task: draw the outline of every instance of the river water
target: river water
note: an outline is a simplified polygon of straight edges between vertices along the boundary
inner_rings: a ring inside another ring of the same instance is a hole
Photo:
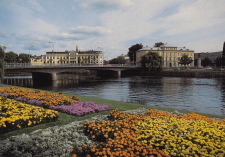
[[[95,97],[113,100],[136,103],[147,105],[184,110],[203,113],[225,116],[225,78],[194,78],[172,77],[155,77],[133,76],[128,77],[114,78],[102,79],[100,78],[83,81],[71,79],[72,80],[66,80],[64,79],[51,86],[39,87],[34,87],[36,88],[60,92],[86,96]],[[33,85],[28,85],[22,82],[17,80],[18,86],[25,86],[30,87]],[[6,84],[6,78],[5,81]]]

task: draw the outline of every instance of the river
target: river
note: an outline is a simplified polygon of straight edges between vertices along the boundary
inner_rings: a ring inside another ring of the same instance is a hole
[[[225,116],[225,78],[195,78],[173,77],[155,77],[133,76],[128,76],[126,77],[116,78],[100,79],[102,78],[94,79],[90,79],[89,81],[69,79],[65,80],[66,79],[60,80],[55,84],[50,86],[40,87],[34,87],[36,88],[60,92],[86,96],[95,97],[113,100],[136,103],[147,105],[169,108],[180,110],[184,110],[203,113]],[[23,83],[27,81],[15,81],[13,82],[18,83],[13,85],[32,87],[32,85]],[[5,79],[5,84],[7,79],[13,79],[10,77]],[[30,79],[29,77],[24,79]]]

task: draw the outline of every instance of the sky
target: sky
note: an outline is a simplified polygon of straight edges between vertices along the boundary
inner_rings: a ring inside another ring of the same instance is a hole
[[[127,54],[129,47],[136,44],[140,44],[151,47],[157,42],[161,42],[180,47],[184,46],[189,49],[193,50],[197,53],[204,52],[213,52],[222,51],[225,38],[225,0],[0,0],[0,45],[6,47],[6,52],[12,51],[18,54],[23,53],[34,55],[44,55],[49,51],[61,52],[75,50],[77,45],[80,51],[93,50],[103,51],[103,54],[109,59],[114,58],[118,56]]]

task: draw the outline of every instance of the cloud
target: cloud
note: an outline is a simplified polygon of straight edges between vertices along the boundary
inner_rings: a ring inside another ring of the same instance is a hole
[[[48,40],[48,39],[41,36],[28,34],[24,34],[26,35],[18,35],[17,34],[16,39],[24,40],[33,41],[44,41]]]
[[[32,8],[40,12],[45,12],[44,8],[35,0],[28,0],[27,2],[30,6]]]
[[[76,26],[78,27],[71,28],[68,30],[72,33],[81,34],[90,35],[99,36],[104,35],[110,33],[111,33],[111,31],[106,29],[107,28],[100,27],[96,27],[80,26]]]
[[[53,35],[50,37],[56,40],[82,40],[89,39],[91,37],[100,37],[108,34],[112,32],[111,31],[105,28],[101,27],[96,27],[80,26],[76,26],[78,27],[73,27],[68,30],[68,32],[58,33],[55,35]]]
[[[8,38],[12,36],[4,32],[0,32],[0,37],[7,38]]]
[[[38,18],[33,18],[35,19],[23,19],[22,22],[24,23],[23,26],[24,27],[31,31],[36,32],[34,33],[50,34],[48,35],[53,34],[54,34],[60,31],[60,30],[57,26],[43,20]]]
[[[183,34],[193,32],[200,31],[203,29],[209,28],[218,25],[223,24],[225,21],[224,16],[225,18],[225,11],[223,5],[224,5],[224,1],[223,0],[217,1],[212,2],[212,1],[199,0],[187,5],[181,5],[177,13],[174,14],[168,17],[161,19],[161,23],[164,23],[164,27],[166,28],[165,34],[168,35],[172,35]]]
[[[29,51],[34,50],[42,50],[46,48],[52,48],[52,45],[47,42],[32,42],[30,43],[26,43],[22,45],[22,48],[25,50],[31,50]]]
[[[128,7],[134,4],[133,3],[131,0],[84,0],[81,4],[82,7],[85,8],[91,8],[97,10],[111,10],[118,9],[124,7]]]
[[[88,36],[80,34],[75,34],[63,33],[59,33],[59,34],[51,36],[53,38],[57,40],[83,40],[88,38]]]

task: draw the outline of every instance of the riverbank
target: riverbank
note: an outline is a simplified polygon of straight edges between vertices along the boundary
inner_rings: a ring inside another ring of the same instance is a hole
[[[161,70],[163,71],[149,71],[148,68],[144,68],[140,67],[141,68],[138,68],[130,70],[122,71],[122,75],[134,75],[149,76],[153,76],[178,77],[190,77],[195,78],[193,77],[200,78],[214,78],[225,77],[225,71],[221,71],[220,69],[204,68],[190,68],[185,70],[184,68],[165,68]]]
[[[140,70],[140,75],[156,76],[173,77],[181,77],[204,78],[214,78],[225,77],[225,72],[223,71],[215,71],[211,69],[189,69],[185,70],[173,69],[164,69],[161,71],[153,72],[155,71],[148,71],[148,69],[144,69]]]

